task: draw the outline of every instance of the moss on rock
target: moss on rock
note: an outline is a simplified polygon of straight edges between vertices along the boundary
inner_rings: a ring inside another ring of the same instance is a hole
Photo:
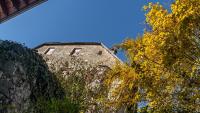
[[[13,112],[20,113],[27,112],[33,104],[37,102],[39,98],[43,98],[47,100],[49,100],[52,98],[62,98],[64,94],[59,84],[56,79],[53,75],[48,69],[48,67],[42,57],[32,50],[24,46],[24,45],[9,41],[0,41],[0,113],[15,113]],[[29,111],[30,113],[33,109]]]

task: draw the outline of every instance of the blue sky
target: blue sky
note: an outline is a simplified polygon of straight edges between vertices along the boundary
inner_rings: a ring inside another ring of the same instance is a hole
[[[115,44],[122,42],[126,37],[135,37],[139,34],[142,34],[144,26],[144,13],[142,9],[143,5],[150,1],[156,2],[158,0],[95,0],[50,0],[18,16],[0,25],[0,39],[16,41],[22,43],[31,48],[36,46],[44,42],[54,42],[52,41],[61,42],[101,42],[110,47]]]

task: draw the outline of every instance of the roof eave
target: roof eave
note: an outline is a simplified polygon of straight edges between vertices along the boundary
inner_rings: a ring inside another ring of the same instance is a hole
[[[14,12],[13,14],[9,15],[6,17],[0,20],[0,24],[5,22],[23,13],[24,12],[25,12],[33,8],[34,7],[35,7],[49,0],[40,0],[38,1],[37,1],[34,3],[24,8],[19,10],[19,11]]]
[[[43,46],[47,46],[56,45],[101,45],[101,43],[97,42],[63,42],[65,43],[59,42],[47,42],[49,43],[44,43],[33,48],[33,49],[37,49]]]

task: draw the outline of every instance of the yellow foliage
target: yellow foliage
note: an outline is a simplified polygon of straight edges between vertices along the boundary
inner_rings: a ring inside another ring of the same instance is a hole
[[[109,74],[107,85],[109,86],[114,80],[118,79],[121,81],[117,88],[116,87],[114,93],[115,99],[110,101],[116,101],[114,105],[118,107],[123,106],[130,106],[139,102],[144,101],[148,102],[149,109],[153,112],[200,112],[200,0],[175,0],[171,5],[171,10],[169,11],[162,6],[158,3],[155,4],[151,3],[143,8],[147,11],[146,18],[146,22],[152,28],[149,30],[144,32],[144,34],[136,39],[126,39],[120,46],[125,52],[127,56],[128,60],[126,64],[117,64]]]

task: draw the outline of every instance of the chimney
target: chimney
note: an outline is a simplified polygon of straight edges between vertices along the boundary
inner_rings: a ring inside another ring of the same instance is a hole
[[[110,50],[113,54],[117,54],[119,48],[117,46],[113,46]]]

